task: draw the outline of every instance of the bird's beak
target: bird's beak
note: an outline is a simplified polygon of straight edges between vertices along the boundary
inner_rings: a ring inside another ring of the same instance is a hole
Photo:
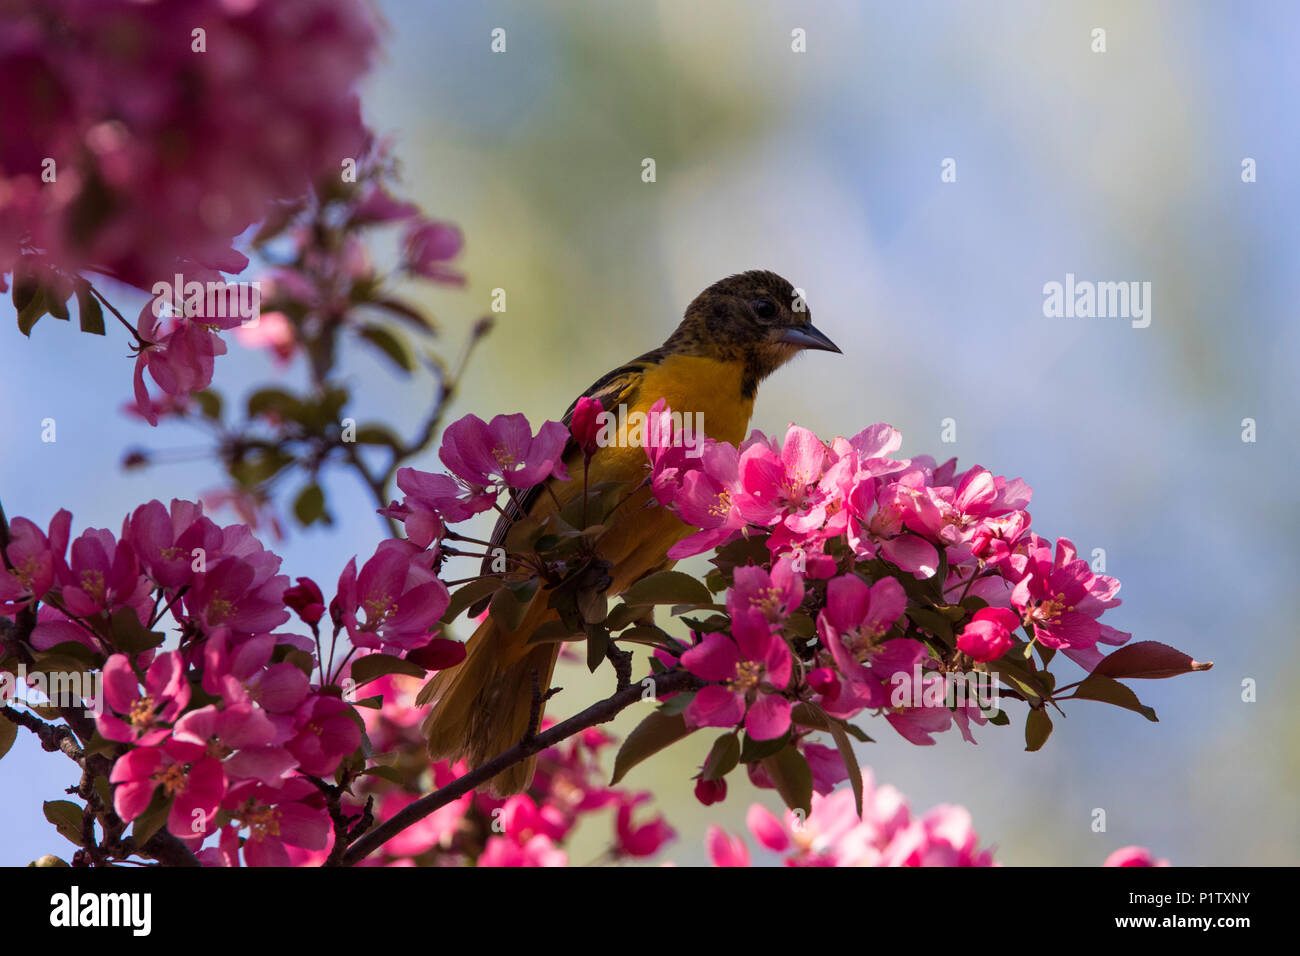
[[[840,349],[823,333],[812,325],[808,324],[800,327],[791,327],[784,330],[778,341],[787,344],[795,345],[801,348],[816,350],[823,350],[842,354]]]

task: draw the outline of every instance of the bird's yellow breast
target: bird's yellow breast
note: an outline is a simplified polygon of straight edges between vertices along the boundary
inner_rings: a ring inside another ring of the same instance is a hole
[[[697,357],[671,355],[642,372],[639,381],[625,393],[626,416],[616,407],[609,410],[621,423],[613,441],[599,448],[592,457],[587,477],[592,485],[604,482],[623,482],[632,496],[619,507],[607,533],[602,536],[600,551],[613,565],[611,593],[617,593],[649,571],[672,564],[664,558],[669,547],[692,530],[667,509],[654,507],[648,486],[632,492],[646,477],[648,460],[643,441],[633,434],[636,413],[644,417],[661,397],[673,411],[702,424],[705,436],[736,445],[745,438],[754,401],[742,395],[743,365]],[[544,495],[537,500],[531,513],[538,517],[554,512],[557,501],[561,505],[582,492],[584,472],[581,453],[568,457],[569,482],[550,482],[554,496]]]
[[[745,437],[753,407],[753,397],[745,398],[742,393],[743,364],[693,356],[670,355],[661,362],[647,369],[637,391],[635,408],[646,411],[661,397],[675,411],[698,413],[702,415],[706,434],[715,440],[738,444]]]

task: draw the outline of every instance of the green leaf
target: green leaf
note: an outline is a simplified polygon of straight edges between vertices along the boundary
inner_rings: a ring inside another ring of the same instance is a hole
[[[405,372],[412,372],[416,366],[414,356],[403,336],[379,325],[366,325],[359,330],[358,334],[380,350],[397,366]]]
[[[33,273],[24,267],[21,258],[14,269],[11,296],[15,311],[20,313],[29,305],[39,292],[41,287],[39,282]]]
[[[501,579],[494,577],[481,577],[467,583],[452,594],[448,607],[441,619],[442,623],[449,624],[466,609],[479,600],[493,594],[501,585]]]
[[[325,517],[325,498],[323,490],[318,483],[313,482],[301,489],[294,501],[293,508],[295,516],[299,523],[305,527],[309,526]]]
[[[512,632],[518,629],[521,624],[528,605],[518,600],[510,588],[501,587],[496,590],[491,599],[489,606],[490,617],[505,631]]]
[[[153,796],[149,805],[140,815],[135,818],[132,828],[132,839],[137,849],[141,850],[151,837],[161,829],[167,819],[171,804],[171,800],[165,796],[164,789],[160,787],[155,789]]]
[[[382,309],[395,316],[402,319],[421,331],[431,335],[437,332],[435,323],[422,313],[413,307],[399,300],[390,298],[371,299],[370,304]]]
[[[594,673],[605,659],[609,646],[609,632],[604,626],[596,624],[587,624],[585,628],[587,639],[587,665],[590,672]]]
[[[353,680],[359,685],[364,684],[374,679],[391,674],[401,674],[414,677],[424,677],[425,670],[413,662],[390,655],[380,653],[368,655],[357,659],[352,663],[350,673]]]
[[[217,422],[221,421],[223,409],[223,400],[221,394],[213,389],[206,389],[192,394],[198,403],[200,411],[204,418]]]
[[[616,640],[676,650],[677,642],[665,630],[653,625],[636,625],[623,631],[617,635]]]
[[[372,423],[358,425],[355,435],[357,444],[385,446],[399,451],[404,448],[404,442],[393,430],[383,425]]]
[[[99,302],[90,290],[90,285],[83,280],[76,283],[76,294],[78,305],[79,321],[82,332],[102,336],[106,334],[102,308]]]
[[[37,321],[47,313],[46,296],[44,288],[38,286],[35,292],[24,307],[20,309],[17,316],[18,328],[24,335],[29,337],[32,330]]]
[[[1026,751],[1036,751],[1040,749],[1051,734],[1053,727],[1052,721],[1045,708],[1031,709],[1027,718],[1025,727]]]
[[[763,758],[761,764],[789,809],[802,811],[805,818],[811,813],[811,801],[813,789],[813,775],[807,761],[794,745],[790,744],[772,756]]]
[[[363,707],[374,710],[381,710],[383,705],[383,697],[381,693],[352,702],[354,707]]]
[[[95,777],[92,785],[100,800],[103,806],[109,808],[113,807],[113,788],[107,776],[100,774]]]
[[[297,460],[293,456],[278,449],[260,449],[253,452],[247,457],[231,463],[228,468],[230,475],[244,487],[252,488],[269,479],[282,469],[292,464]]]
[[[11,748],[17,737],[18,726],[0,714],[0,758],[3,758]]]
[[[1074,689],[1072,698],[1087,699],[1105,702],[1139,713],[1152,722],[1159,721],[1153,708],[1142,704],[1133,690],[1112,678],[1095,672]]]
[[[855,739],[861,742],[868,743],[873,743],[874,739],[867,735],[865,731],[855,725],[845,722],[844,727],[847,733]]]
[[[585,632],[575,632],[561,620],[553,619],[545,622],[537,627],[529,637],[527,644],[531,645],[545,643],[561,642],[582,640],[586,638]]]
[[[618,603],[607,615],[605,623],[612,631],[619,631],[640,619],[646,612],[645,607],[633,607],[625,603]]]
[[[75,845],[82,846],[82,834],[83,808],[73,802],[64,800],[44,801],[43,808],[45,818],[56,827],[59,833]]]
[[[683,714],[697,695],[698,691],[683,691],[672,696],[663,701],[657,709],[658,712],[666,716],[673,716]],[[653,669],[658,670],[655,665],[662,669],[663,665],[655,658],[651,657],[650,662]]]
[[[67,307],[68,298],[62,298],[57,294],[53,288],[45,288],[46,306],[51,316],[57,319],[67,321],[70,317],[69,311]]]
[[[404,783],[404,776],[401,771],[394,767],[383,765],[373,765],[360,772],[364,776],[374,776],[396,784],[400,784]]]
[[[306,407],[300,399],[284,389],[276,388],[265,388],[253,393],[247,400],[247,414],[251,418],[270,413],[289,420],[302,422],[306,413]]]
[[[129,655],[134,655],[161,645],[165,639],[165,633],[149,631],[141,625],[134,609],[125,607],[114,612],[111,618],[112,644],[115,648]]]
[[[741,762],[748,764],[760,760],[778,753],[791,740],[791,735],[788,731],[786,735],[775,739],[762,741],[754,739],[745,734],[742,743]]]
[[[276,645],[272,655],[272,663],[290,662],[310,678],[315,665],[312,655],[306,651],[287,644]]]
[[[824,731],[829,731],[830,718],[820,706],[806,702],[795,703],[791,710],[791,720],[797,725]]]
[[[702,778],[707,781],[722,779],[738,765],[741,751],[739,736],[733,732],[720,735],[713,745],[703,767]]]
[[[713,605],[712,595],[702,583],[690,575],[678,571],[668,570],[653,574],[635,583],[622,594],[622,598],[629,606],[670,604],[703,605]]]
[[[841,723],[830,719],[830,727],[829,732],[834,740],[841,759],[845,766],[854,797],[855,806],[860,819],[863,813],[863,795],[862,772],[847,733]]]
[[[927,607],[907,607],[906,612],[907,617],[919,627],[925,631],[951,644],[953,640],[952,624],[941,612]]]
[[[694,732],[695,728],[688,727],[681,715],[666,715],[656,710],[648,715],[627,737],[616,756],[611,785],[615,785],[635,766],[649,757]]]

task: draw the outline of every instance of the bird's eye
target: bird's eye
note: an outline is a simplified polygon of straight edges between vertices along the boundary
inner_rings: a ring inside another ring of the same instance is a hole
[[[764,299],[760,299],[751,303],[754,313],[761,319],[770,319],[775,317],[777,313],[777,308],[770,300]]]

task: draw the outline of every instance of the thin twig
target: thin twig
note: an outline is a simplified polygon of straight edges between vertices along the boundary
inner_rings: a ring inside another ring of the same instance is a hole
[[[613,720],[622,710],[640,700],[643,692],[639,683],[623,689],[574,716],[520,743],[442,788],[415,801],[357,840],[343,856],[342,863],[348,866],[356,864],[402,831],[452,801],[486,783],[506,769],[590,727]],[[652,675],[658,696],[701,687],[704,682],[686,670],[676,669]]]

